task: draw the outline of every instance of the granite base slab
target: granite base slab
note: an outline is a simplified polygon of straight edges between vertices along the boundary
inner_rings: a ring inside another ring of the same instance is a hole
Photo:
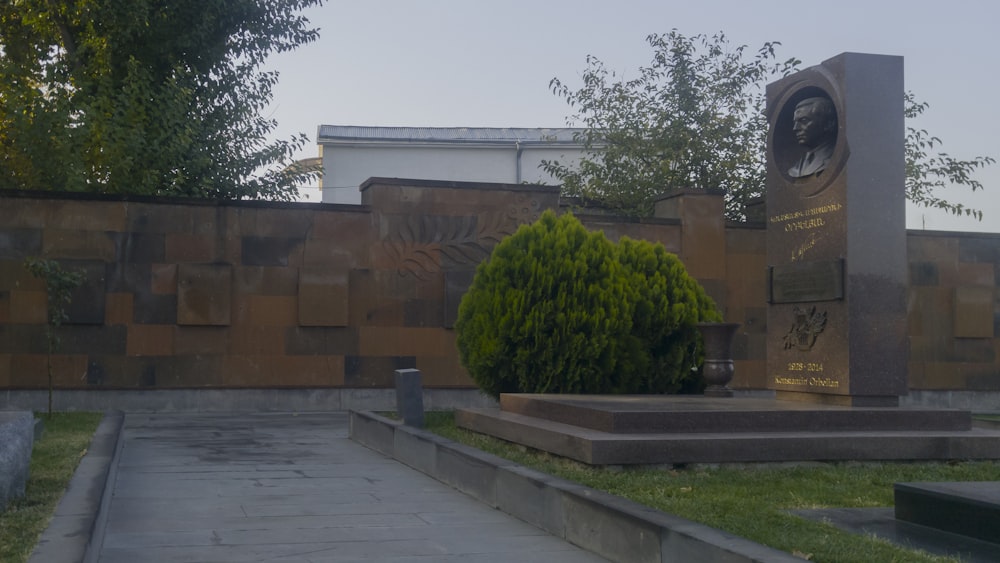
[[[866,408],[815,405],[766,399],[679,397],[518,396],[501,395],[500,408],[461,409],[455,412],[458,426],[592,465],[619,465],[823,461],[1000,459],[1000,429],[972,427],[970,413],[948,409]]]

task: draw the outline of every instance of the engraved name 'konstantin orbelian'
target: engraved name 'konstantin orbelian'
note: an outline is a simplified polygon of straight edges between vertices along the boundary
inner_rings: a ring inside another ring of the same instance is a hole
[[[831,378],[814,376],[810,377],[800,376],[796,377],[786,376],[775,376],[774,383],[781,385],[791,385],[806,386],[816,388],[837,389],[840,385],[839,380]]]

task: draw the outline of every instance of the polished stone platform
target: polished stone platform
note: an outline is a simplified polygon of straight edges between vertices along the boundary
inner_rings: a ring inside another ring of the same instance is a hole
[[[895,519],[993,543],[1000,544],[1000,481],[983,482],[934,482],[898,483],[894,484]]]
[[[891,407],[846,407],[757,398],[712,398],[697,396],[623,396],[502,394],[499,408],[456,410],[456,423],[464,428],[593,465],[676,464],[701,463],[873,460],[1000,459],[1000,429],[974,427],[968,410]]]

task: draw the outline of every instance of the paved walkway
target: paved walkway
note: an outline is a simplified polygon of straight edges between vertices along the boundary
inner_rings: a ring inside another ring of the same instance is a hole
[[[122,436],[123,443],[99,563],[233,562],[274,561],[283,563],[358,562],[590,562],[602,559],[472,499],[446,485],[347,439],[346,413],[323,414],[167,414],[128,414]]]

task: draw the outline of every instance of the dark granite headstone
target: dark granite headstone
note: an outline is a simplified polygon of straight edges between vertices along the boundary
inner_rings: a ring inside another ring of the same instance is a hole
[[[29,475],[31,456],[35,433],[35,427],[34,418],[31,412],[20,411],[16,412],[0,412],[0,512],[2,512],[9,501],[24,496]]]
[[[907,387],[906,281],[907,273],[905,230],[903,64],[902,57],[845,53],[767,86],[767,108],[770,127],[767,148],[767,249],[769,289],[767,363],[769,388],[777,390],[778,398],[857,406],[895,406]]]
[[[397,413],[406,425],[420,428],[424,426],[424,412],[422,390],[422,379],[420,369],[396,369],[395,378]]]

